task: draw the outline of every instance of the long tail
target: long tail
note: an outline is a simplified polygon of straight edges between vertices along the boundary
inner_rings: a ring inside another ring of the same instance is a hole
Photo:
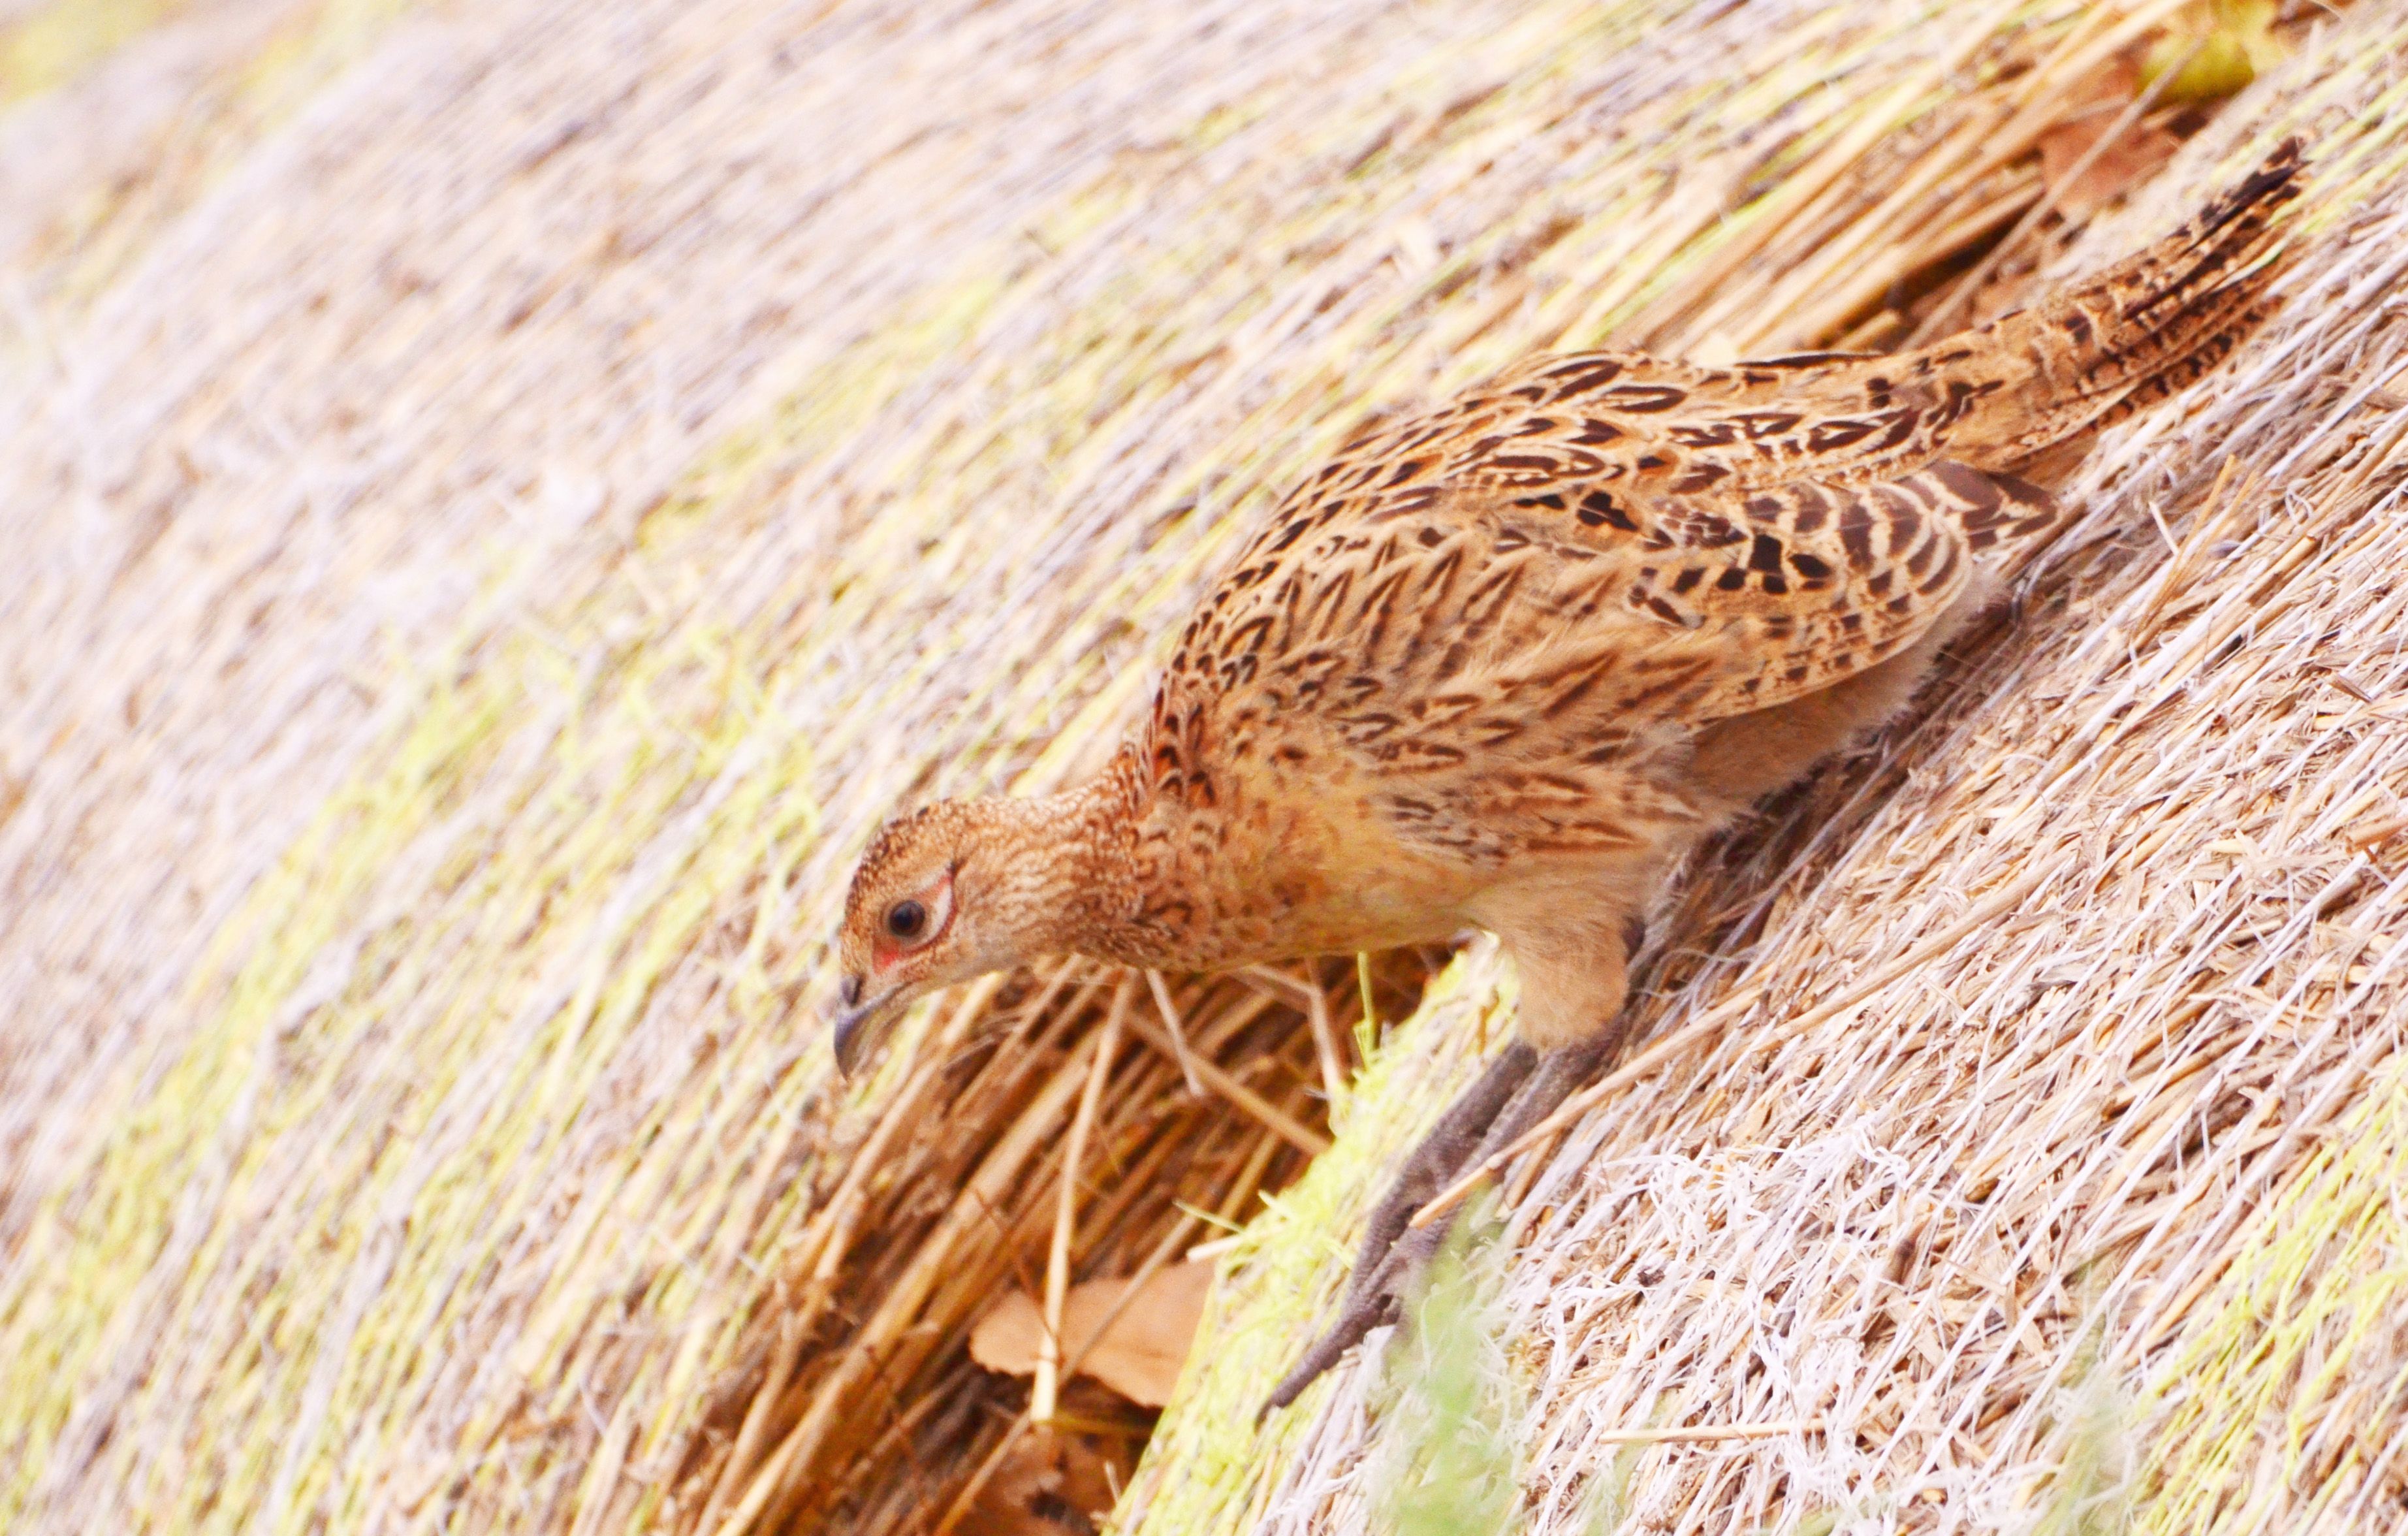
[[[2302,148],[2297,138],[2286,142],[2260,167],[2171,235],[2105,272],[1977,330],[1941,341],[1917,355],[1933,378],[1967,385],[1974,404],[1948,438],[1948,456],[1985,469],[2011,470],[2061,441],[2111,422],[2187,385],[2231,352],[2272,311],[2269,288],[2277,271],[2278,210],[2298,196]]]

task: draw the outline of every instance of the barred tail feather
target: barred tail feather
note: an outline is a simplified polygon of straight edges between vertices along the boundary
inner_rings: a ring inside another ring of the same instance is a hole
[[[2069,438],[2115,420],[2191,382],[2236,349],[2271,311],[2268,290],[2278,268],[2272,257],[2282,233],[2275,215],[2298,196],[2302,148],[2292,138],[2253,173],[2165,238],[2089,280],[1965,336],[1941,342],[1926,353],[1937,376],[1981,375],[1965,380],[1992,397],[1991,406],[1951,436],[1951,455],[1983,468],[2014,468]],[[1998,409],[2008,395],[2024,409]]]

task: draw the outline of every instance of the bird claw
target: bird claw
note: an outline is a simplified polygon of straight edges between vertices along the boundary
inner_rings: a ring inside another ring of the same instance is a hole
[[[1462,1205],[1416,1228],[1412,1215],[1469,1168],[1478,1168],[1542,1119],[1595,1074],[1618,1035],[1610,1031],[1550,1053],[1544,1057],[1515,1040],[1438,1119],[1371,1213],[1338,1318],[1270,1391],[1254,1423],[1289,1405],[1369,1333],[1404,1317],[1404,1298],[1416,1291]]]
[[[1352,1285],[1337,1320],[1319,1336],[1266,1399],[1255,1418],[1258,1425],[1271,1411],[1287,1406],[1374,1329],[1399,1322],[1406,1297],[1417,1291],[1430,1261],[1453,1224],[1454,1213],[1423,1227],[1408,1227],[1376,1260],[1368,1253],[1362,1256],[1355,1284]]]
[[[1540,1060],[1532,1047],[1515,1041],[1446,1110],[1417,1146],[1367,1222],[1365,1236],[1338,1320],[1317,1339],[1268,1397],[1256,1419],[1289,1404],[1372,1329],[1398,1321],[1407,1287],[1450,1225],[1442,1220],[1416,1229],[1410,1225],[1414,1215],[1478,1156],[1494,1123],[1532,1074]]]
[[[1411,1224],[1420,1209],[1467,1170],[1483,1163],[1555,1109],[1593,1073],[1614,1037],[1609,1033],[1542,1057],[1526,1043],[1515,1041],[1444,1112],[1373,1212],[1338,1319],[1316,1340],[1269,1394],[1257,1415],[1258,1423],[1273,1410],[1287,1406],[1374,1328],[1396,1323],[1456,1218],[1453,1210],[1419,1227]]]

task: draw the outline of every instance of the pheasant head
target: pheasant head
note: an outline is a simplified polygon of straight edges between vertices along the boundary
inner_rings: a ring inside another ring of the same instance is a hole
[[[874,839],[852,878],[838,943],[841,978],[832,1041],[839,1070],[851,1073],[907,1003],[934,990],[1051,954],[1089,951],[1112,909],[1116,872],[1126,865],[1111,854],[1114,840],[1108,801],[1092,787],[1054,797],[943,801],[892,821]]]

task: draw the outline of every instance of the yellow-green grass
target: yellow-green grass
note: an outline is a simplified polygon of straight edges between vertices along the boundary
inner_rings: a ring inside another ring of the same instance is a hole
[[[172,15],[177,7],[170,0],[53,0],[31,12],[0,24],[0,105],[41,93],[71,80],[131,39]]]

